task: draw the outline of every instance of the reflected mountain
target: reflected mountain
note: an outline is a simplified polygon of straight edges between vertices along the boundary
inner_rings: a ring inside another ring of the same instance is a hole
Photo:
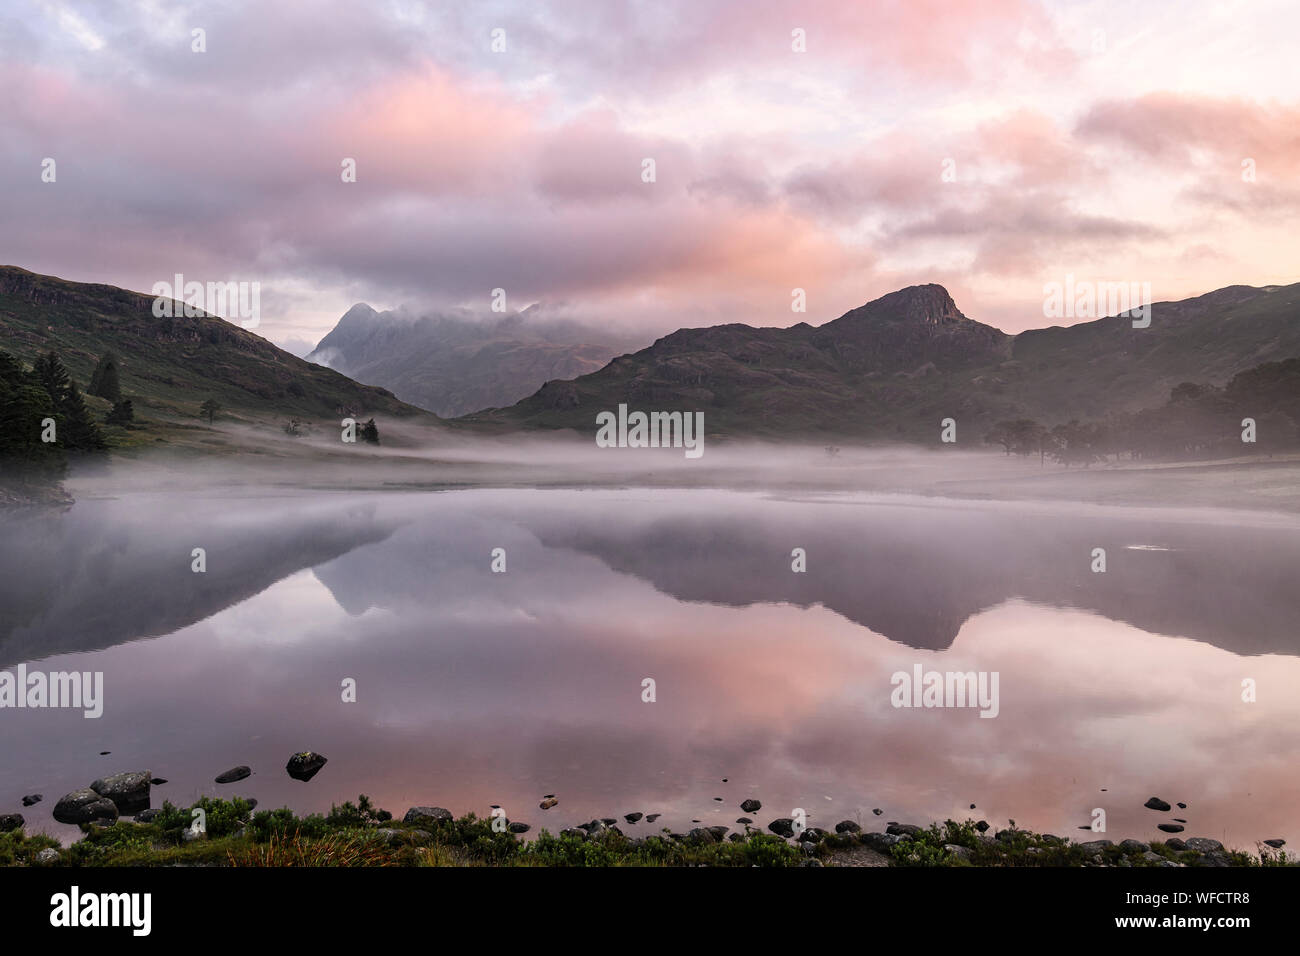
[[[395,523],[380,521],[373,506],[350,504],[343,497],[327,502],[297,498],[197,501],[170,496],[80,503],[64,514],[6,518],[0,525],[5,544],[0,550],[0,666],[71,652],[101,649],[129,641],[172,633],[249,598],[291,574],[392,534]],[[206,572],[197,574],[191,568],[193,548],[206,550]]]
[[[641,521],[578,520],[573,514],[528,519],[544,545],[595,555],[613,569],[642,578],[677,599],[737,607],[783,601],[803,608],[821,604],[872,630],[917,649],[949,648],[966,619],[1015,597],[1045,605],[1091,610],[1152,632],[1189,637],[1239,654],[1300,653],[1295,623],[1300,610],[1294,579],[1300,564],[1300,536],[1293,529],[1184,522],[1123,514],[1028,514],[1005,507],[866,504],[834,501],[819,505],[765,503],[762,519],[731,506],[726,513],[678,513]],[[1091,571],[1093,548],[1106,549],[1107,572]],[[792,572],[792,549],[805,549],[807,573]]]

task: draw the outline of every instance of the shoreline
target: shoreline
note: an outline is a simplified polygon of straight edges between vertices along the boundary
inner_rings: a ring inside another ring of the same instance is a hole
[[[642,836],[625,832],[658,816],[633,813],[566,826],[555,833],[520,822],[464,815],[456,819],[447,809],[431,806],[411,807],[399,820],[361,796],[326,813],[299,817],[289,809],[257,810],[255,799],[202,797],[192,808],[178,808],[166,800],[161,808],[144,810],[131,820],[115,818],[81,823],[82,838],[66,847],[45,834],[26,835],[19,814],[0,815],[0,866],[79,867],[201,866],[205,867],[525,866],[599,867],[603,866],[938,867],[1243,867],[1300,865],[1299,857],[1259,840],[1254,851],[1228,848],[1213,838],[1172,836],[1165,841],[1113,840],[1099,833],[1086,842],[1012,827],[996,830],[983,820],[948,821],[923,825],[892,822],[873,832],[848,819],[831,830],[798,826],[791,818],[778,818],[763,825],[746,815],[733,826],[696,827],[686,832],[661,831]],[[120,789],[105,800],[126,805],[127,795]]]

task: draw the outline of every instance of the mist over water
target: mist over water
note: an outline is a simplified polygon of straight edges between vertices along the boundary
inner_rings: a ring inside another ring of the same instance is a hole
[[[392,456],[394,472],[353,486],[356,469],[321,467],[295,488],[288,467],[260,488],[241,469],[136,467],[78,481],[78,503],[64,514],[5,520],[0,555],[0,666],[104,672],[104,717],[89,721],[79,711],[9,710],[0,762],[0,806],[39,791],[46,800],[24,811],[30,829],[76,837],[49,817],[57,797],[111,771],[148,769],[169,781],[153,797],[186,806],[201,794],[256,796],[261,806],[320,812],[364,792],[395,814],[422,803],[483,815],[496,803],[537,830],[636,811],[664,815],[627,831],[734,822],[742,799],[760,798],[759,825],[804,807],[810,826],[975,817],[1083,839],[1094,807],[1107,809],[1109,838],[1159,838],[1155,824],[1186,817],[1187,832],[1250,848],[1260,838],[1300,839],[1297,811],[1300,639],[1294,631],[1300,526],[1293,516],[1202,508],[1103,507],[1066,501],[957,499],[943,494],[945,481],[1013,482],[1033,473],[1025,462],[907,452],[829,458],[818,449],[710,448],[690,487],[671,487],[681,454],[574,457],[566,444],[500,442]],[[998,673],[1001,701],[994,720],[968,708],[894,708],[891,674],[923,670]],[[283,769],[290,754],[310,748],[330,761],[310,783],[292,781]],[[430,492],[458,456],[466,469],[455,481],[513,485]],[[577,487],[598,457],[628,486]],[[254,768],[250,779],[221,787],[212,778],[238,763]],[[1141,807],[1152,794],[1189,807],[1164,814]],[[1107,549],[1107,573],[1089,570],[1093,548]],[[207,572],[189,570],[194,547],[206,549]],[[1257,682],[1257,703],[1242,703],[1244,678]],[[805,549],[807,572],[791,571],[793,548]],[[356,703],[341,700],[344,678],[357,680]],[[506,550],[506,573],[490,570],[495,548]],[[644,678],[656,681],[656,702],[642,702]],[[561,800],[551,811],[536,806],[548,792]]]

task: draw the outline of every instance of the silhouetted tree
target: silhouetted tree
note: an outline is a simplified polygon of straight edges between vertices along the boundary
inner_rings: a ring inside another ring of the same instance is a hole
[[[369,443],[377,445],[380,443],[378,430],[374,419],[372,418],[361,427],[361,436],[363,440]]]
[[[222,406],[213,399],[209,398],[202,403],[200,407],[201,417],[206,417],[210,425],[213,424],[216,414],[221,410]]]
[[[91,377],[87,390],[89,394],[104,398],[115,403],[121,401],[121,392],[119,371],[116,357],[112,351],[108,351],[100,359]]]

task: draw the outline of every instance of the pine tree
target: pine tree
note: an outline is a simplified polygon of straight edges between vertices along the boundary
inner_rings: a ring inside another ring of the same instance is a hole
[[[104,398],[117,404],[121,399],[120,376],[116,357],[112,351],[108,351],[100,359],[91,377],[87,390],[89,394]]]
[[[124,399],[115,403],[111,410],[106,415],[106,423],[124,425],[131,423],[134,419],[133,402],[129,399]]]
[[[361,429],[361,436],[365,442],[377,445],[380,443],[379,438],[379,433],[375,422],[372,418],[364,424]]]
[[[31,372],[38,384],[45,389],[54,406],[59,444],[67,450],[92,451],[104,449],[106,444],[97,426],[91,418],[80,391],[56,353],[52,351],[37,359]]]

